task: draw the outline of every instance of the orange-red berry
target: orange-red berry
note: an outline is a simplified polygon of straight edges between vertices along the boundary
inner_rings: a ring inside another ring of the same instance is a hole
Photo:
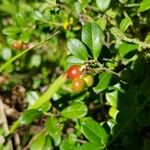
[[[70,67],[67,72],[68,73],[68,77],[72,79],[74,79],[80,77],[81,73],[80,68],[78,65],[74,65]]]
[[[72,90],[76,92],[80,92],[84,90],[85,86],[85,81],[81,78],[75,78],[72,82],[71,86]]]
[[[15,42],[12,44],[12,48],[15,49],[19,50],[23,48],[23,43],[19,42],[15,41],[17,42]]]

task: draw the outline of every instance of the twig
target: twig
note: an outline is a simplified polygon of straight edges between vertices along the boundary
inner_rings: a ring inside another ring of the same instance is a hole
[[[80,139],[76,139],[76,141],[82,144],[88,143],[87,142],[87,141]]]
[[[141,41],[138,39],[132,38],[134,39],[127,37],[125,37],[127,36],[118,29],[119,28],[113,27],[110,29],[110,31],[116,38],[117,39],[118,39],[131,43],[137,44],[144,49],[149,48],[150,48],[150,44],[145,42]]]
[[[120,77],[120,74],[117,73],[113,71],[108,68],[104,67],[103,65],[98,62],[95,63],[100,67],[96,69],[98,70],[96,71],[99,71],[103,70],[107,72],[115,75]]]
[[[141,47],[145,49],[146,48],[150,48],[150,44],[140,41],[137,39],[132,39],[125,36],[124,36],[122,37],[121,38],[121,39],[130,43],[134,43],[139,45]]]
[[[5,132],[7,135],[9,132],[9,130],[7,121],[6,116],[4,111],[4,107],[1,97],[0,100],[0,120],[2,120],[2,125]],[[8,143],[10,149],[13,150],[12,142],[9,140]]]
[[[27,52],[33,49],[34,48],[35,48],[43,44],[47,41],[51,39],[53,37],[59,33],[61,32],[59,31],[56,32],[46,39],[33,46],[32,47],[27,49],[15,56],[11,58],[5,63],[0,67],[0,72],[1,72],[7,68],[10,64],[16,60]]]
[[[107,48],[110,48],[110,33],[108,32],[106,32],[106,42],[104,43]]]
[[[129,4],[123,5],[126,7],[139,7],[141,5],[136,3],[134,4]]]
[[[20,141],[20,139],[18,133],[15,133],[14,138],[15,143],[16,147],[16,150],[21,150]]]

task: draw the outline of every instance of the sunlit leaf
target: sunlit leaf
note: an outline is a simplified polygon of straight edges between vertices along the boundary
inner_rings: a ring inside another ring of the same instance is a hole
[[[83,26],[82,31],[82,40],[90,49],[95,60],[96,59],[99,57],[101,50],[104,40],[104,35],[101,28],[100,27],[97,23],[93,22],[94,23],[87,23]]]
[[[96,86],[95,88],[94,86],[94,91],[96,92],[100,92],[106,89],[109,85],[112,75],[112,74],[105,72],[101,73],[100,76],[99,82]]]
[[[61,111],[61,113],[64,117],[68,118],[73,119],[84,117],[87,113],[87,109],[86,105],[85,105],[82,103],[74,103],[72,104]]]
[[[129,17],[125,17],[127,18],[124,18],[121,22],[119,27],[122,32],[125,32],[130,25],[132,25],[132,22],[130,18]]]
[[[96,0],[97,5],[101,11],[104,11],[108,8],[111,1],[112,0]]]
[[[68,47],[71,53],[78,58],[82,60],[86,60],[84,61],[88,60],[88,54],[87,50],[85,46],[82,42],[77,39],[70,39],[68,42]]]
[[[97,144],[101,146],[102,144],[106,144],[108,140],[108,136],[105,130],[102,126],[92,119],[89,118],[87,119],[82,123],[81,128],[81,129],[83,133],[90,142]]]
[[[143,0],[140,5],[140,7],[138,11],[141,12],[142,12],[146,11],[150,9],[150,1],[148,0]]]
[[[19,119],[21,124],[29,124],[34,120],[40,118],[42,114],[42,112],[35,109],[30,109],[32,110],[27,110],[24,112],[23,113]]]

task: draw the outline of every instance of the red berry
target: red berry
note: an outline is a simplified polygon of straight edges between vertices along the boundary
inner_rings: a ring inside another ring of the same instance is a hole
[[[19,50],[23,48],[23,44],[21,42],[17,42],[16,40],[16,42],[12,44],[12,48],[15,49]]]
[[[73,91],[78,92],[80,92],[84,90],[85,86],[85,81],[81,78],[75,78],[72,82],[72,83],[71,87]]]
[[[71,66],[68,70],[68,77],[72,79],[74,79],[80,77],[81,73],[80,68],[78,65],[75,65]]]

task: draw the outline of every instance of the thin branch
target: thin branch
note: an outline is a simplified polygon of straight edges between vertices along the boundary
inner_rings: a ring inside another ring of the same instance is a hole
[[[19,135],[18,133],[15,133],[14,138],[15,143],[16,147],[16,150],[21,150],[20,140]]]
[[[82,144],[88,143],[87,142],[87,141],[80,139],[76,139],[76,141]]]
[[[100,67],[95,69],[97,69],[97,71],[102,71],[102,70],[115,75],[119,77],[120,77],[120,74],[113,71],[108,68],[104,67],[103,65],[98,62],[95,63]]]
[[[53,37],[59,33],[61,32],[59,31],[56,32],[46,39],[33,46],[32,47],[27,49],[15,56],[9,59],[6,63],[2,64],[2,66],[0,68],[0,72],[1,72],[7,68],[10,64],[16,60],[27,52],[33,49],[34,48],[35,48],[43,44],[47,41],[51,39]]]
[[[116,38],[117,39],[118,39],[131,43],[137,44],[144,49],[149,48],[150,48],[150,44],[145,42],[141,41],[138,39],[133,38],[133,39],[128,37],[117,28],[116,27],[112,27],[110,30],[110,31]]]
[[[150,44],[143,42],[137,39],[132,39],[125,36],[124,36],[122,37],[121,38],[121,39],[130,43],[134,43],[139,45],[141,47],[145,49],[148,48],[150,48]]]
[[[139,7],[141,5],[136,3],[134,4],[135,3],[131,4],[127,4],[123,6],[128,7]]]
[[[2,121],[2,125],[5,132],[7,135],[9,132],[9,130],[7,121],[4,109],[4,107],[1,97],[0,99],[0,120]],[[13,150],[12,142],[9,140],[8,143],[10,149]]]

